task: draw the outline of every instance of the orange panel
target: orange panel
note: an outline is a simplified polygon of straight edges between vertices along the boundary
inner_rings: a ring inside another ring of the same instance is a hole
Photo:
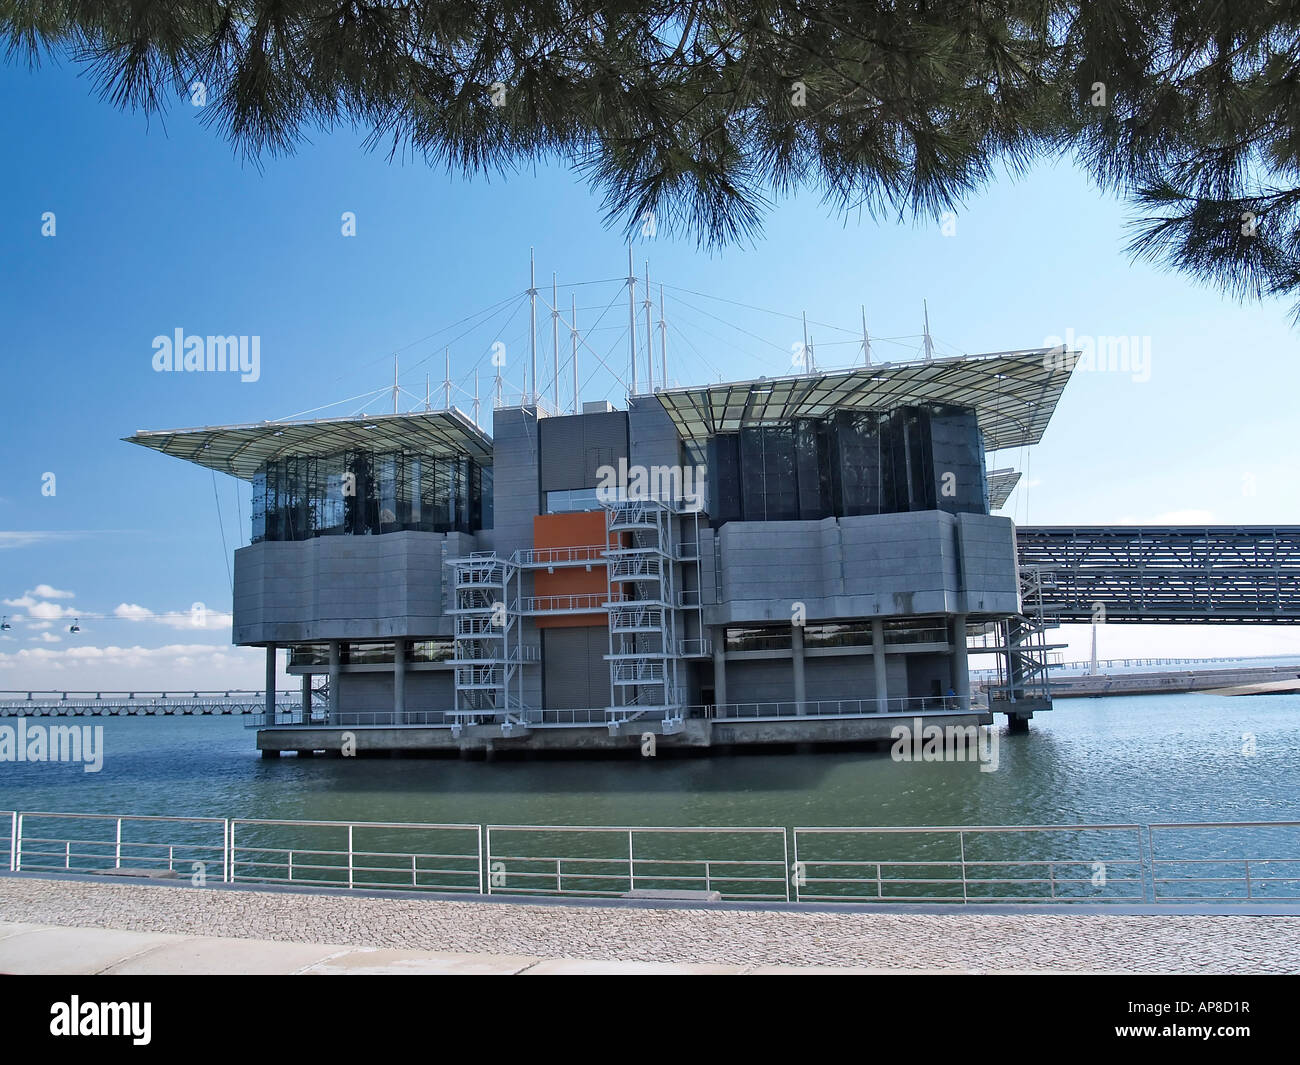
[[[603,551],[606,540],[605,515],[603,511],[539,515],[534,517],[534,547],[540,550],[551,548],[559,550],[592,547],[590,572],[585,566],[556,566],[553,572],[542,569],[534,571],[534,595],[539,596],[591,596],[591,602],[603,602],[608,588],[605,562],[599,552]],[[607,626],[607,615],[602,612],[535,618],[537,628]]]

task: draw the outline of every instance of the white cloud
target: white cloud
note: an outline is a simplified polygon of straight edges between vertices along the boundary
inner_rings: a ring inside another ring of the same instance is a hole
[[[43,599],[69,599],[74,597],[74,592],[57,589],[47,584],[39,584],[33,589],[25,593],[26,595],[33,596]]]
[[[156,613],[143,606],[133,603],[121,603],[113,610],[114,616],[136,622],[151,621],[179,630],[208,630],[212,631],[229,630],[233,621],[231,614],[204,608],[162,613]]]
[[[47,631],[40,633],[39,639],[47,643],[57,643],[61,642],[62,638]]]
[[[30,617],[45,620],[76,616],[78,612],[74,607],[61,607],[55,603],[43,602],[36,602],[27,607]]]
[[[52,531],[40,530],[0,530],[0,549],[27,547],[31,545],[76,538],[83,534],[76,532]]]
[[[183,643],[150,648],[141,646],[104,646],[28,647],[9,653],[0,653],[0,687],[27,690],[90,690],[95,691],[260,689],[264,681],[264,651],[254,648],[238,648],[220,644]],[[299,678],[280,675],[277,684],[282,688],[294,687]]]

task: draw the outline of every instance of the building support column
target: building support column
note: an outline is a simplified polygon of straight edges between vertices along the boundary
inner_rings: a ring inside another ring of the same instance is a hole
[[[796,706],[796,713],[801,716],[806,714],[806,693],[803,626],[798,624],[792,624],[792,652],[794,699]]]
[[[957,698],[958,708],[964,711],[970,711],[970,684],[968,660],[968,649],[966,628],[967,614],[953,615],[951,626],[951,652],[952,686]]]
[[[395,641],[394,648],[394,724],[403,724],[405,719],[406,646],[405,640],[400,638]]]
[[[265,711],[268,725],[275,725],[277,672],[276,667],[277,644],[271,643],[265,647]]]
[[[875,696],[878,712],[888,712],[888,689],[883,621],[879,619],[873,619],[871,624],[872,628],[872,649]]]
[[[311,723],[311,719],[312,705],[311,701],[312,681],[312,674],[304,672],[301,679],[302,685],[302,723],[306,725]]]
[[[725,656],[726,645],[725,628],[719,628],[714,631],[713,640],[714,701],[715,706],[722,706],[727,704]]]
[[[333,725],[338,718],[340,705],[339,698],[340,657],[340,640],[329,640],[329,646],[328,681],[329,685],[328,700],[328,722]]]

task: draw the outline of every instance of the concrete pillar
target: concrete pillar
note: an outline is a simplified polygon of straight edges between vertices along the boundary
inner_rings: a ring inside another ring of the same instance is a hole
[[[394,724],[403,724],[405,713],[406,650],[405,640],[400,638],[395,641],[394,666]]]
[[[879,619],[872,619],[872,644],[873,666],[875,685],[875,699],[880,713],[888,710],[888,688],[884,639],[883,621]]]
[[[265,647],[265,709],[268,723],[273,725],[275,718],[277,673],[276,664],[277,644],[271,643]]]
[[[715,705],[719,706],[727,704],[725,657],[725,629],[719,628],[714,630],[713,639],[714,698]]]
[[[303,713],[302,724],[309,724],[311,716],[311,698],[312,676],[310,673],[304,673],[301,678],[302,684],[302,701]]]
[[[804,633],[802,625],[794,624],[792,628],[792,653],[794,697],[797,715],[806,715],[806,694],[804,648]]]
[[[340,640],[329,640],[329,672],[328,717],[331,724],[337,720],[340,708],[339,695],[340,660]]]
[[[967,615],[959,614],[953,617],[951,624],[951,648],[952,686],[957,697],[959,709],[968,711],[970,707],[970,689],[966,627]]]

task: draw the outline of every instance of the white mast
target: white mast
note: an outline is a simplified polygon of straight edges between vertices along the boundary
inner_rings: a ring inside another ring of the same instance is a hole
[[[528,292],[530,299],[530,321],[531,383],[533,403],[536,404],[537,391],[536,310],[535,262],[534,251],[530,247],[530,287]],[[524,390],[526,404],[528,391],[527,385]]]
[[[426,412],[431,411],[431,387],[430,374],[426,372],[426,401],[425,408]]]
[[[803,324],[803,347],[802,370],[809,373],[811,369],[811,351],[807,326],[806,312],[801,312]]]
[[[636,279],[634,273],[633,250],[629,245],[629,273],[628,277],[629,311],[629,345],[631,365],[631,394],[635,396],[638,392],[638,386],[636,360],[636,323],[635,290]]]
[[[648,260],[645,264],[645,297],[644,304],[646,328],[647,360],[647,385],[649,390],[652,394],[654,389],[653,348],[652,308]]]
[[[479,377],[477,367],[474,372],[474,388],[473,411],[473,417],[475,425],[479,426],[480,410],[479,385]]]
[[[928,304],[923,299],[924,319],[924,339],[925,359],[928,361],[933,359],[933,344],[930,332],[928,317]]]
[[[665,390],[668,386],[668,379],[666,345],[666,323],[664,317],[664,300],[663,285],[661,282],[659,287],[660,303],[659,325],[661,344],[661,374],[662,384]]]
[[[578,331],[576,319],[576,294],[572,294],[571,327],[572,357],[573,397],[573,410],[574,414],[580,413],[580,390],[578,368]]]
[[[863,336],[864,360],[864,365],[869,367],[871,364],[871,356],[870,341],[865,314],[865,305],[861,305]]]
[[[399,393],[398,374],[398,357],[395,353],[394,358],[394,375],[392,393],[393,414],[398,414]]]
[[[451,404],[450,355],[448,346],[445,350],[445,370],[444,393],[444,409],[451,410]]]
[[[556,275],[553,271],[552,323],[553,327],[553,364],[554,378],[553,387],[554,407],[557,415],[561,412],[559,393],[560,384],[559,377],[559,356],[558,352],[559,328],[558,295]]]

